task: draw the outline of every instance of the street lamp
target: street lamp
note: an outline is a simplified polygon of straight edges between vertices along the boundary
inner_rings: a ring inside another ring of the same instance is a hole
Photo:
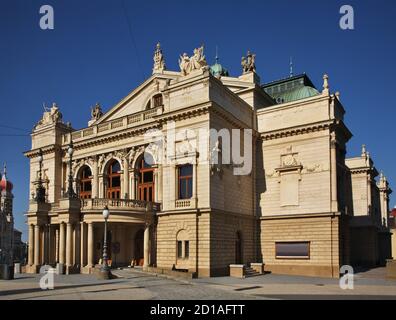
[[[69,171],[68,184],[68,188],[65,196],[69,199],[73,199],[77,198],[77,194],[74,192],[73,188],[73,184],[72,165],[72,158],[74,151],[73,146],[73,142],[71,141],[68,147],[67,154],[68,152],[69,158]]]
[[[45,188],[43,187],[42,174],[42,173],[43,153],[41,148],[40,147],[38,156],[39,168],[39,177],[38,186],[36,190],[36,196],[35,200],[39,203],[44,203],[45,201]]]
[[[111,274],[110,269],[108,264],[107,245],[107,221],[109,217],[110,213],[108,208],[106,205],[102,213],[105,221],[104,228],[104,234],[103,253],[103,259],[102,266],[100,272],[100,278],[103,279],[109,279],[111,278]]]

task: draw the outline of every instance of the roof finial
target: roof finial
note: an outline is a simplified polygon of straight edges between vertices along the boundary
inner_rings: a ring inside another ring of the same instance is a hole
[[[293,77],[293,63],[292,56],[290,56],[290,65],[289,63],[290,67],[290,71],[289,76],[292,77]]]
[[[218,54],[218,47],[216,44],[216,54],[215,59],[217,65],[219,59]]]
[[[4,162],[3,167],[3,174],[5,178],[6,176],[6,162]]]
[[[322,94],[327,94],[328,96],[329,92],[329,84],[328,80],[329,78],[327,74],[324,74],[323,77],[323,89]]]
[[[365,157],[367,153],[366,149],[366,145],[364,144],[362,145],[361,156],[364,157]]]

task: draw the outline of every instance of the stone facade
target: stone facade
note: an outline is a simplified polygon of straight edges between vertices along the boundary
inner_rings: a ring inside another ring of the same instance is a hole
[[[338,94],[330,93],[328,77],[323,77],[323,89],[320,93],[305,74],[262,85],[256,71],[254,54],[249,53],[243,62],[243,74],[238,77],[230,77],[227,73],[215,72],[207,65],[202,47],[194,50],[194,56],[181,55],[179,72],[166,70],[162,51],[158,44],[154,56],[153,75],[104,114],[98,104],[92,110],[92,118],[85,129],[76,130],[63,122],[58,106],[54,105],[48,110],[32,132],[32,149],[24,154],[30,159],[30,207],[27,215],[29,228],[29,272],[36,272],[42,264],[61,264],[66,272],[91,272],[102,256],[104,225],[102,211],[106,205],[110,211],[108,223],[109,253],[111,265],[141,265],[149,270],[183,271],[204,276],[228,275],[232,264],[265,263],[265,271],[338,277],[341,265],[359,261],[353,257],[360,256],[376,264],[382,259],[379,242],[384,242],[389,231],[380,218],[386,215],[390,190],[384,176],[376,185],[376,172],[371,159],[345,159],[347,141],[352,137],[344,122],[345,111]],[[372,237],[373,250],[359,248],[359,237]],[[147,138],[149,132],[166,137],[157,144]],[[38,186],[45,188],[45,201],[37,201]],[[368,218],[362,229],[358,221],[360,217]],[[367,182],[371,188],[365,199],[361,192],[367,190]],[[209,133],[211,129],[217,131],[214,139]],[[154,161],[147,165],[146,155]],[[242,163],[237,157],[245,155]]]

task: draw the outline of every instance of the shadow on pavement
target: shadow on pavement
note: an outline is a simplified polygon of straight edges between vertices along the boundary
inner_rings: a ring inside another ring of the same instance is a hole
[[[126,282],[124,281],[118,281],[116,282],[105,282],[86,284],[69,285],[59,286],[55,286],[53,290],[49,290],[51,291],[55,291],[65,289],[69,289],[85,287],[89,287],[103,285],[107,285],[117,283]],[[33,293],[38,292],[44,292],[48,290],[42,290],[42,289],[38,287],[36,288],[30,288],[22,289],[8,290],[2,291],[0,292],[0,296],[14,295],[19,294]]]

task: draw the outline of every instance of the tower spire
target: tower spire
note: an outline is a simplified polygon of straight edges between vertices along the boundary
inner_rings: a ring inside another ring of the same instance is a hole
[[[219,59],[218,54],[218,47],[216,44],[216,54],[215,59],[217,65]]]
[[[290,67],[289,76],[292,77],[293,77],[293,63],[292,56],[290,56],[289,67]]]
[[[4,162],[3,165],[3,174],[5,178],[6,176],[6,162]]]

